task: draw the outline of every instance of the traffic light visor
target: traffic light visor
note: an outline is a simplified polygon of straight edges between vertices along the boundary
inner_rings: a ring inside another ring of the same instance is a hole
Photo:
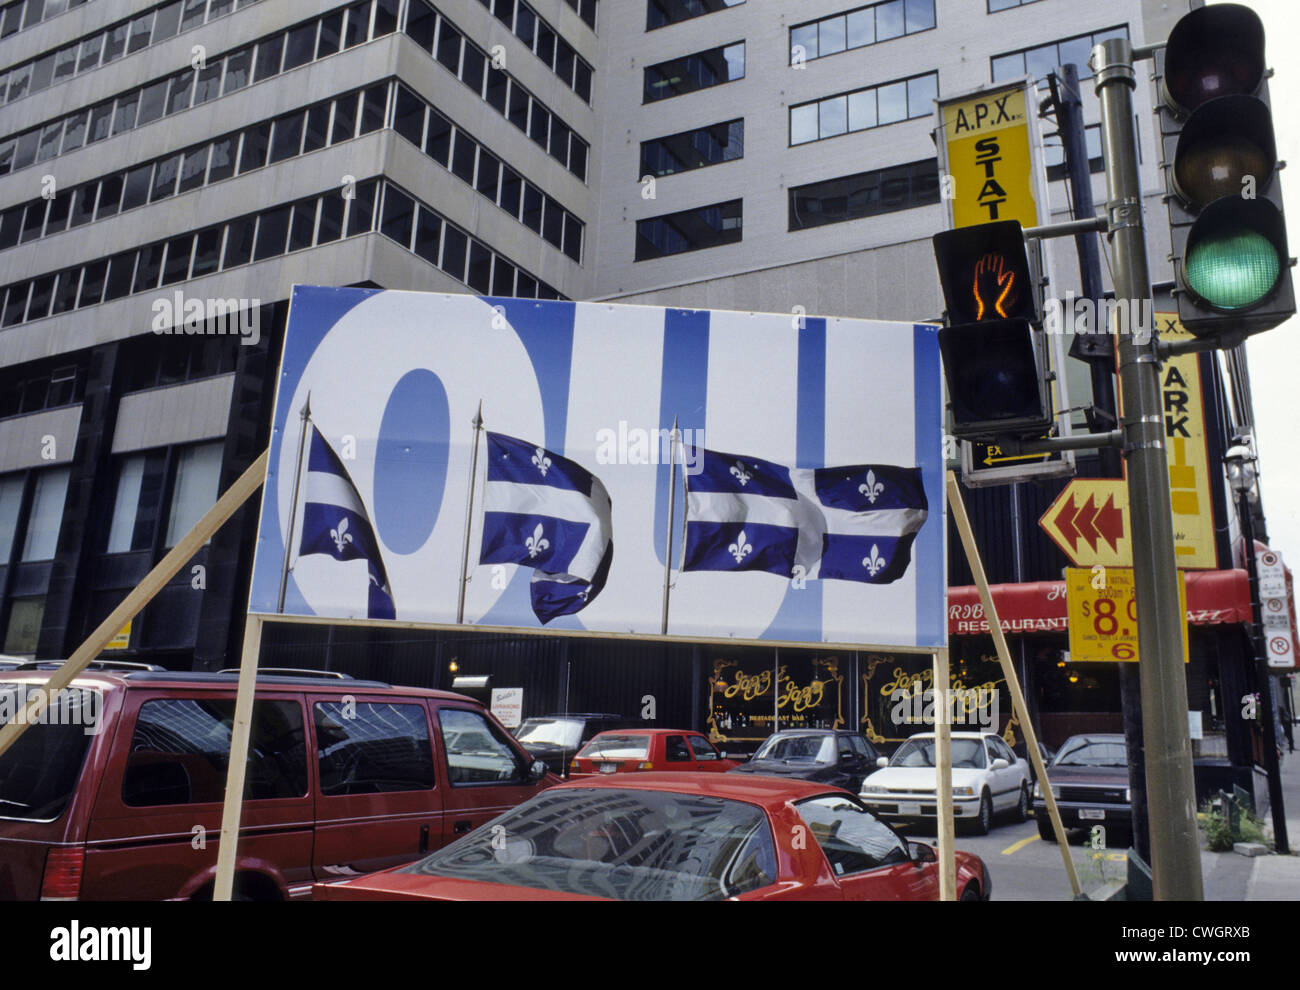
[[[1264,29],[1258,15],[1249,8],[1239,4],[1216,4],[1195,10],[1181,19],[1171,32],[1166,45],[1164,85],[1166,99],[1184,113],[1190,113],[1211,99],[1236,94],[1254,94],[1264,79]]]
[[[1277,153],[1271,115],[1265,103],[1252,96],[1235,95],[1212,100],[1204,104],[1193,114],[1179,135],[1173,169],[1175,189],[1189,206],[1199,209],[1225,196],[1241,197],[1262,194],[1273,180]]]
[[[1288,263],[1282,216],[1268,200],[1245,200],[1234,196],[1215,201],[1201,216],[1189,232],[1184,262],[1186,287],[1204,303],[1217,310],[1230,312],[1254,306],[1264,300],[1274,291]]]

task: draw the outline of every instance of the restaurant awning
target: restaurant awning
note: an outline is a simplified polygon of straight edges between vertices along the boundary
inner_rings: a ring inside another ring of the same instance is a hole
[[[1004,633],[1066,632],[1068,628],[1065,581],[993,585],[991,591]],[[1251,620],[1248,576],[1244,569],[1212,571],[1186,571],[1188,623],[1200,625],[1245,623]],[[954,636],[987,634],[990,628],[975,586],[948,588],[948,632]]]

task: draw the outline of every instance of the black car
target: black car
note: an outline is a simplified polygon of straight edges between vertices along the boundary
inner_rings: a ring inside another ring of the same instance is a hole
[[[514,732],[515,736],[533,758],[544,761],[550,771],[563,777],[568,777],[571,760],[587,741],[601,731],[640,728],[641,722],[610,713],[568,713],[526,718]]]
[[[843,730],[819,729],[781,730],[766,739],[750,760],[728,772],[790,777],[820,782],[843,788],[857,794],[866,776],[875,771],[879,754],[862,733]]]
[[[1085,734],[1071,737],[1061,746],[1047,770],[1047,778],[1055,796],[1064,829],[1089,828],[1098,824],[1124,837],[1131,831],[1131,812],[1126,741],[1122,734]],[[1040,836],[1049,841],[1056,841],[1040,785],[1035,785],[1034,806]],[[1108,845],[1119,845],[1108,837]]]

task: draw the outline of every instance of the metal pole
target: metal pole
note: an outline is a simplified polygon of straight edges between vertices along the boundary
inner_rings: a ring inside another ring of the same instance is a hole
[[[1254,651],[1254,666],[1258,691],[1260,696],[1256,712],[1263,729],[1266,769],[1276,852],[1284,855],[1290,853],[1280,772],[1270,673],[1267,664],[1267,652],[1263,637],[1253,518],[1249,505],[1248,492],[1243,490],[1238,494],[1251,602],[1252,619],[1250,640]]]
[[[482,403],[480,399],[476,414],[472,421],[474,432],[466,511],[465,531],[461,564],[456,622],[460,625],[463,621],[467,579],[468,560],[472,525],[472,510],[475,492],[479,439],[483,424],[482,411]]]
[[[1154,900],[1202,900],[1203,892],[1183,657],[1184,616],[1180,613],[1165,436],[1154,334],[1141,333],[1141,315],[1151,310],[1151,288],[1147,261],[1132,93],[1137,84],[1128,40],[1111,39],[1094,48],[1090,60],[1101,105],[1108,202],[1109,233],[1116,298],[1129,304],[1119,307],[1117,337],[1132,534],[1133,562],[1138,631]]]
[[[677,448],[679,432],[677,419],[675,416],[670,438],[670,470],[668,494],[668,508],[665,535],[665,564],[662,601],[662,610],[661,633],[667,635],[668,625],[671,571],[672,567],[671,550],[675,516],[675,499]]]
[[[293,536],[296,525],[296,513],[300,492],[302,472],[308,425],[310,421],[310,391],[308,393],[300,413],[301,431],[297,455],[288,526],[285,536],[285,550],[282,565],[282,570],[277,602],[277,613],[283,614],[287,590],[287,583],[293,546]]]

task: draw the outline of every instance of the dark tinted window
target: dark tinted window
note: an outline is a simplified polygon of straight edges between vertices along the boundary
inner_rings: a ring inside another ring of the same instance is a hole
[[[641,146],[641,176],[648,175],[661,176],[703,167],[743,157],[744,120],[734,120],[645,142]]]
[[[744,2],[746,0],[648,0],[646,29],[650,30],[732,7]]]
[[[123,803],[137,807],[221,802],[224,797],[235,701],[203,699],[158,699],[144,702],[138,715],[123,780]],[[307,793],[307,773],[304,729],[300,705],[284,701],[255,701],[253,711],[244,798],[248,800],[296,797]]]
[[[742,200],[733,201],[638,221],[635,260],[639,261],[739,242],[742,238]]]
[[[936,158],[832,179],[791,188],[789,192],[789,230],[797,230],[862,218],[939,202],[939,184]]]
[[[869,812],[846,797],[825,796],[798,803],[796,807],[837,876],[850,875],[892,864],[908,862],[910,857],[905,847],[896,834]]]
[[[102,696],[84,689],[65,689],[51,702],[46,720],[30,726],[0,758],[0,818],[50,821],[60,816],[70,800],[78,781],[86,752],[102,708]],[[27,703],[29,686],[12,683],[0,684],[0,714],[4,714],[3,724]]]
[[[644,69],[644,102],[651,102],[676,96],[739,79],[744,77],[745,46],[743,41],[649,66]]]
[[[519,758],[511,746],[505,742],[499,731],[477,712],[462,709],[440,708],[438,718],[452,784],[499,782],[518,780],[523,769]]]
[[[417,704],[318,702],[313,707],[321,790],[324,795],[363,794],[431,789],[435,780],[426,709]]]

